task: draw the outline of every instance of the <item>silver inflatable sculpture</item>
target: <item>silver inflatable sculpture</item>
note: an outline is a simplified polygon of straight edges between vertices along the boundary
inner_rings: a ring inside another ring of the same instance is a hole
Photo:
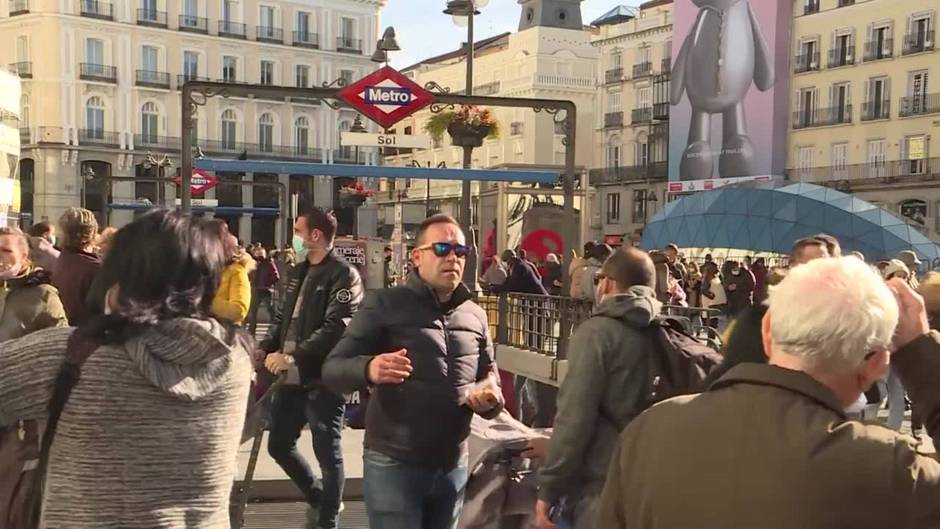
[[[692,111],[688,142],[681,159],[680,176],[681,180],[694,180],[711,178],[714,170],[713,152],[710,135],[712,114],[723,114],[723,141],[719,163],[719,176],[724,178],[753,175],[753,147],[747,132],[743,101],[753,82],[761,92],[770,89],[774,82],[774,73],[768,49],[748,0],[692,0],[700,9],[696,20],[678,54],[672,74],[671,103],[676,106],[681,101],[683,92],[687,93]]]

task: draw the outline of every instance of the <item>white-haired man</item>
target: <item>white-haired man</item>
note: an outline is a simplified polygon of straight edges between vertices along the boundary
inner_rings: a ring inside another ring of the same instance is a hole
[[[940,442],[940,336],[930,334],[922,299],[900,280],[886,285],[873,270],[856,258],[819,259],[795,268],[771,293],[769,310],[763,321],[762,336],[769,364],[738,364],[701,395],[676,398],[648,410],[624,430],[602,494],[598,528],[608,529],[665,527],[793,529],[940,527],[940,461],[917,452],[914,439],[877,425],[848,420],[844,410],[886,372],[890,358],[928,422],[929,433]]]

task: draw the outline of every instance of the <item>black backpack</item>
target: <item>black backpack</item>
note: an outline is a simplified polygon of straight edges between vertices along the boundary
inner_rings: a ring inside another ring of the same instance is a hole
[[[644,409],[665,400],[681,395],[700,393],[706,389],[704,382],[709,372],[722,361],[721,355],[703,341],[693,336],[689,330],[677,319],[668,317],[660,317],[653,320],[648,330],[655,346],[650,355],[648,365],[648,384],[643,405]]]

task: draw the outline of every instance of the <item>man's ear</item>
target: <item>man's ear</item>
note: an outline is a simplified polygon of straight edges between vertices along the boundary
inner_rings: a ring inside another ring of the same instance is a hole
[[[770,311],[768,310],[762,319],[761,324],[762,343],[764,348],[765,354],[769,359],[772,355],[772,338],[771,336]]]
[[[889,358],[889,354],[887,351],[874,352],[873,354],[865,359],[861,367],[861,375],[863,378],[863,382],[866,390],[876,381],[885,377],[888,371],[890,363]]]

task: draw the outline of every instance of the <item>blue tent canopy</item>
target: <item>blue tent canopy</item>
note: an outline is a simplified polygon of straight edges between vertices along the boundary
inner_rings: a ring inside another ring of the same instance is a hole
[[[800,183],[776,189],[732,187],[694,194],[668,204],[653,217],[645,228],[641,244],[645,249],[662,248],[671,242],[689,248],[726,248],[787,254],[797,239],[827,232],[839,240],[845,252],[859,251],[869,260],[893,258],[901,250],[914,250],[921,259],[932,260],[940,258],[940,248],[907,222],[872,204],[833,189],[812,184]]]

